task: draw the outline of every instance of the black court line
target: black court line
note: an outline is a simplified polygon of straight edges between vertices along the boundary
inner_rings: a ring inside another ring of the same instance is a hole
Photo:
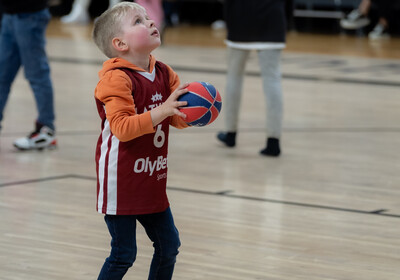
[[[37,179],[32,179],[20,181],[16,181],[7,183],[4,183],[0,184],[0,188],[3,187],[4,187],[27,184],[39,182],[49,181],[53,180],[66,179],[71,177],[71,175],[63,175],[59,176],[56,176],[43,178]]]
[[[297,127],[299,128],[291,127],[283,127],[283,132],[288,133],[400,133],[400,127]],[[203,127],[198,129],[194,127],[190,132],[191,134],[196,133],[212,133],[217,132],[221,130],[221,128],[213,127]],[[253,127],[249,128],[240,128],[237,133],[265,133],[264,127]],[[178,130],[175,132],[182,133],[187,133],[187,130]]]
[[[297,128],[291,127],[285,127],[281,130],[286,133],[400,133],[400,127],[330,127],[301,127]],[[183,130],[176,130],[172,133],[187,134],[202,134],[217,133],[222,129],[215,127],[206,127],[198,128],[194,127],[189,130],[191,131]],[[95,130],[87,130],[81,131],[78,130],[74,131],[58,131],[56,135],[63,136],[89,136],[93,135],[97,136],[100,135],[101,131]],[[238,133],[265,133],[264,127],[254,127],[250,128],[243,128],[239,129]],[[0,137],[4,138],[9,137],[16,137],[27,132],[14,132],[2,133]]]
[[[339,83],[356,84],[366,85],[383,86],[398,87],[400,86],[400,82],[392,81],[366,80],[362,79],[348,78],[330,78],[307,75],[281,74],[283,79],[299,80],[308,81],[322,81]],[[62,63],[83,64],[88,65],[97,65],[101,66],[103,63],[103,61],[94,59],[72,58],[60,57],[50,57],[49,59],[51,62]],[[227,70],[223,69],[217,69],[201,68],[189,67],[169,64],[176,72],[182,71],[183,72],[192,72],[199,73],[214,74],[225,75]],[[248,76],[260,76],[260,72],[252,71],[247,71],[244,73]]]
[[[389,209],[378,209],[370,211],[361,210],[355,209],[330,206],[297,202],[272,199],[248,196],[240,195],[233,194],[233,190],[227,190],[215,192],[201,190],[178,188],[180,187],[167,186],[168,191],[169,190],[190,193],[214,196],[224,197],[252,201],[280,204],[295,206],[307,208],[311,208],[329,210],[344,212],[388,217],[395,218],[400,218],[400,215],[396,214],[392,214],[386,213]],[[97,181],[95,177],[82,175],[70,174],[66,175],[49,177],[38,179],[34,179],[0,184],[0,188],[4,187],[27,184],[47,181],[64,179],[73,178],[83,180]]]
[[[255,201],[272,203],[303,207],[308,208],[313,208],[346,212],[364,214],[373,215],[377,215],[396,218],[400,218],[400,215],[395,214],[383,213],[389,210],[385,209],[381,209],[369,211],[354,209],[337,207],[314,204],[296,202],[279,200],[271,199],[232,194],[232,191],[229,190],[220,192],[212,192],[195,190],[179,188],[175,187],[168,187],[166,189],[179,191],[184,192],[196,193],[210,195],[215,195],[238,199]]]

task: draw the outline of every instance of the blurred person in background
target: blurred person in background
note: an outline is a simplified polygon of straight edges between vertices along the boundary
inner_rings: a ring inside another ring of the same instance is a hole
[[[133,1],[145,8],[150,19],[155,20],[154,21],[157,28],[161,31],[163,30],[164,20],[164,14],[162,0],[137,0]]]
[[[20,67],[23,66],[25,77],[28,80],[33,92],[38,112],[34,131],[26,137],[20,138],[14,141],[14,146],[21,150],[25,150],[51,148],[56,146],[55,131],[54,120],[55,120],[53,96],[53,88],[50,73],[50,69],[45,48],[45,32],[51,16],[47,6],[47,0],[0,0],[0,4],[3,11],[0,38],[0,123],[3,119],[3,113],[8,99],[12,84]]]
[[[340,22],[341,27],[345,29],[359,29],[367,26],[371,23],[372,11],[376,10],[378,18],[376,25],[368,35],[371,40],[389,38],[391,32],[393,28],[399,20],[400,16],[399,14],[400,10],[400,0],[362,0],[357,8],[352,11],[344,18]]]
[[[225,13],[225,20],[227,29],[228,65],[227,70],[226,93],[224,100],[225,131],[218,133],[216,137],[228,147],[236,146],[236,140],[245,66],[251,50],[257,51],[266,103],[266,147],[260,151],[261,155],[276,157],[281,153],[280,144],[283,116],[283,103],[280,62],[282,49],[285,48],[286,32],[286,19],[285,0],[227,0],[224,5]]]

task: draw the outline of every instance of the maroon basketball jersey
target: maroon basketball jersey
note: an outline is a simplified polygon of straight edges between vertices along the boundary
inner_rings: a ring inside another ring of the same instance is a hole
[[[102,132],[98,140],[96,151],[97,185],[97,212],[114,215],[130,215],[156,213],[164,211],[169,205],[166,193],[168,144],[169,126],[170,118],[167,118],[155,127],[155,133],[147,134],[126,142],[119,141],[112,133],[105,113],[104,104],[97,100],[99,114],[102,119]],[[130,69],[121,69],[131,78],[133,87],[132,92],[136,108],[136,113],[141,114],[154,108],[164,103],[171,93],[169,85],[169,76],[166,65],[157,61],[152,73],[135,71]]]

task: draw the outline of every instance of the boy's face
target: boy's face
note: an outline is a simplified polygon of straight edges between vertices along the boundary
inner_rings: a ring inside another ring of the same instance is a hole
[[[122,23],[122,38],[128,46],[129,50],[127,51],[134,53],[150,53],[161,44],[160,34],[155,25],[153,20],[150,20],[145,12],[140,10],[132,10],[123,18]]]

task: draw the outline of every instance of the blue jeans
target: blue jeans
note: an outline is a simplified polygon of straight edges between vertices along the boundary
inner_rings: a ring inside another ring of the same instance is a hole
[[[50,69],[45,49],[45,31],[51,17],[48,8],[40,11],[32,13],[8,14],[3,14],[0,37],[0,122],[2,121],[4,109],[9,95],[11,86],[20,67],[23,66],[26,79],[28,80],[33,91],[38,112],[38,117],[36,121],[53,129],[54,129],[54,118],[53,89],[50,74]]]
[[[112,238],[110,256],[106,259],[99,276],[98,280],[118,280],[123,278],[127,271],[133,264],[136,258],[137,253],[136,236],[136,221],[140,222],[144,228],[148,236],[153,243],[154,253],[150,268],[148,280],[171,280],[180,244],[178,231],[175,226],[170,208],[164,211],[165,212],[143,215],[105,215],[105,220]]]

